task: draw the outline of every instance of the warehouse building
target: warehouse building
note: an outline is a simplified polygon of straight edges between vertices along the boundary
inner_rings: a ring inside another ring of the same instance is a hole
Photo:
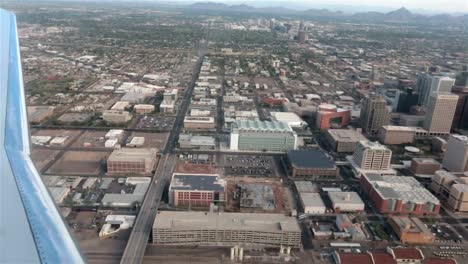
[[[180,207],[208,207],[212,204],[222,204],[226,202],[226,181],[222,179],[216,174],[190,174],[174,173],[169,188],[169,198],[171,206]]]
[[[113,175],[131,174],[142,175],[151,175],[156,163],[157,157],[157,149],[153,148],[123,148],[114,150],[107,160],[107,170],[108,174]]]
[[[190,134],[181,134],[179,137],[179,141],[178,141],[180,149],[200,149],[204,150],[215,149],[216,145],[216,142],[214,137],[208,136],[194,136]]]
[[[364,212],[365,203],[364,205],[364,203],[358,194],[359,193],[353,192],[328,192],[328,195],[332,204],[333,209],[336,213],[355,212]]]
[[[446,201],[451,209],[455,211],[464,212],[468,212],[468,175],[464,174],[463,176],[458,176],[446,171],[440,170],[435,172],[435,174],[432,178],[431,187],[432,191],[436,193],[441,199]]]
[[[302,192],[304,193],[299,193],[302,207],[304,209],[304,213],[307,214],[325,214],[326,210],[326,207],[319,193],[315,193],[309,192],[311,193]]]
[[[296,129],[302,129],[306,127],[307,123],[302,120],[296,113],[290,112],[271,112],[272,117],[277,121],[280,122],[284,122],[288,124],[291,128]]]
[[[187,116],[184,120],[184,129],[187,130],[214,130],[216,127],[215,119],[212,117],[196,117]]]
[[[292,177],[305,177],[317,179],[335,179],[338,174],[338,169],[335,163],[325,152],[320,149],[311,149],[309,150],[290,150],[288,153],[288,159]]]
[[[415,217],[397,216],[391,216],[388,221],[390,225],[399,238],[402,243],[417,244],[432,244],[435,240],[435,236],[431,232],[421,220]]]
[[[355,130],[341,129],[328,129],[327,132],[327,137],[330,144],[336,152],[343,153],[347,152],[351,153],[355,151],[357,143],[362,140],[368,140],[360,132]]]
[[[121,99],[121,101],[127,102],[135,104],[138,103],[142,103],[145,99],[148,96],[144,93],[134,92],[127,92]]]
[[[127,111],[109,110],[107,110],[103,112],[102,116],[103,120],[109,123],[125,123],[131,120],[132,119],[132,115]]]
[[[145,142],[145,137],[133,137],[130,142],[126,144],[127,147],[138,148],[144,147],[143,146]]]
[[[252,247],[275,248],[285,247],[296,248],[301,248],[301,231],[296,219],[282,214],[231,213],[184,212],[159,211],[153,225],[153,243],[158,245],[187,246],[199,245],[204,246],[231,247],[236,246],[254,248]]]
[[[369,197],[375,207],[380,213],[393,214],[431,215],[437,215],[440,210],[440,203],[438,199],[418,182],[414,177],[406,176],[383,176],[376,174],[361,175],[360,182],[361,190]]]
[[[296,149],[297,143],[297,134],[292,130],[290,126],[283,122],[271,121],[261,121],[257,119],[255,120],[238,120],[232,124],[231,128],[230,145],[231,150],[269,151],[287,151],[292,149]]]

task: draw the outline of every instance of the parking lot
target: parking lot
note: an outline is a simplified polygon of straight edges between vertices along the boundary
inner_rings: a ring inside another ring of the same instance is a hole
[[[273,157],[265,156],[253,156],[241,155],[237,156],[229,155],[224,156],[224,166],[226,175],[235,175],[258,176],[271,176],[275,177],[278,176],[275,161]]]
[[[168,131],[172,130],[173,125],[175,121],[175,117],[155,116],[144,116],[142,117],[141,117],[137,124],[136,128],[139,129],[148,129],[162,131]]]
[[[445,243],[460,243],[463,241],[463,237],[460,235],[449,226],[447,225],[438,224],[434,224],[432,225],[428,225],[429,228],[436,238],[436,242]]]

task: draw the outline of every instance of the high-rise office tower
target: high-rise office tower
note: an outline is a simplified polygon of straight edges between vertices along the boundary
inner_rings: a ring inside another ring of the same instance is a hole
[[[395,96],[395,100],[393,106],[393,110],[394,112],[405,113],[409,113],[411,107],[417,105],[418,103],[418,94],[413,93],[413,89],[409,87],[408,87],[403,91],[399,90]]]
[[[455,83],[455,79],[449,77],[439,76],[434,76],[426,74],[418,76],[417,88],[419,95],[419,104],[423,106],[427,106],[430,97],[434,92],[439,93],[450,93]]]
[[[362,127],[365,132],[369,133],[373,133],[377,132],[383,126],[389,124],[390,118],[389,111],[385,99],[381,96],[374,95],[370,95],[364,99],[361,110],[360,118]]]
[[[307,36],[306,37],[306,32],[302,30],[301,29],[298,33],[298,42],[302,44],[305,43]]]
[[[454,117],[452,124],[452,129],[458,130],[456,129],[467,130],[468,128],[468,86],[455,86],[452,90],[454,94],[458,95],[459,97]]]
[[[463,172],[468,171],[468,137],[459,135],[451,135],[448,141],[447,146],[447,150],[444,157],[443,162],[443,166],[447,169],[452,172]]]
[[[430,97],[427,106],[426,114],[423,125],[424,129],[428,130],[430,134],[434,135],[438,135],[449,134],[454,116],[456,108],[458,101],[458,96],[454,94],[450,93],[433,93]]]
[[[462,73],[461,71],[458,75],[457,73],[455,84],[457,86],[468,87],[468,65],[465,65],[463,68]]]

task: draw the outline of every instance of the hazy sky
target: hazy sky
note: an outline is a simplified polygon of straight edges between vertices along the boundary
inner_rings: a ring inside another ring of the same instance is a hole
[[[468,13],[468,0],[291,0],[287,1],[283,0],[271,0],[269,1],[261,1],[271,3],[271,5],[278,3],[284,4],[286,2],[290,2],[297,4],[302,3],[308,6],[321,5],[339,5],[337,6],[346,5],[359,6],[399,8],[403,6],[412,9],[421,9],[442,12],[463,12]],[[222,0],[218,2],[237,2],[235,3],[241,2],[249,4],[254,4],[258,1],[250,0]]]

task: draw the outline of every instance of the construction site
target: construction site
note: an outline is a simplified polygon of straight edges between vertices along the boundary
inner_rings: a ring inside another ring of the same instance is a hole
[[[290,190],[282,184],[279,180],[245,177],[228,177],[227,180],[227,201],[225,211],[228,212],[256,213],[290,213],[294,208],[295,210],[293,197]]]

